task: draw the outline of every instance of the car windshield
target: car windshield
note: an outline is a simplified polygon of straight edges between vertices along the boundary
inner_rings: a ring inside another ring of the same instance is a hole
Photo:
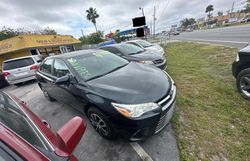
[[[86,81],[94,79],[105,75],[125,66],[129,63],[128,61],[107,51],[101,50],[98,51],[93,53],[85,54],[69,58],[67,60],[69,63],[81,78]]]
[[[34,60],[31,58],[22,58],[24,59],[20,59],[8,61],[3,63],[3,70],[9,70],[23,67],[32,65],[33,63],[34,65]]]
[[[145,50],[137,46],[130,44],[122,44],[117,47],[124,53],[130,55],[138,54],[144,51]]]
[[[144,40],[139,40],[136,42],[145,48],[147,47],[154,46],[152,44]]]

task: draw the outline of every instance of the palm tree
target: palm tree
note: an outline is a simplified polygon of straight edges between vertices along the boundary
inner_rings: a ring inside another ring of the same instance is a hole
[[[86,9],[87,14],[86,18],[87,16],[87,20],[91,21],[94,25],[95,27],[96,32],[97,32],[96,21],[96,20],[99,16],[97,13],[96,8],[90,7],[87,11]]]
[[[213,11],[214,10],[213,5],[208,5],[206,8],[206,12],[205,10],[206,14],[208,11],[208,18],[210,18],[212,14],[211,15],[211,11]]]

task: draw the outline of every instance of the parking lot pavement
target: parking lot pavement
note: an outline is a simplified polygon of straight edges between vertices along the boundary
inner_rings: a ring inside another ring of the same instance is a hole
[[[27,104],[31,109],[35,113],[42,119],[46,120],[51,124],[53,132],[55,132],[67,122],[75,116],[79,116],[83,117],[87,120],[85,115],[80,113],[76,110],[56,101],[52,102],[47,101],[43,95],[36,82],[32,81],[18,87],[14,86],[8,86],[1,90],[10,93],[27,102]],[[109,141],[103,138],[97,134],[91,126],[89,122],[87,122],[88,124],[86,131],[80,143],[75,151],[75,154],[79,160],[98,161],[137,161],[142,160],[143,157],[140,157],[128,141],[121,139],[114,141]],[[152,160],[157,161],[179,161],[179,152],[171,125],[169,125],[160,133],[149,138],[145,141],[138,143],[141,148],[147,153]]]

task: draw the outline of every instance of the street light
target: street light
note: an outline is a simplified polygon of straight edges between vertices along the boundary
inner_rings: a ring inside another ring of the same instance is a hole
[[[142,7],[139,7],[140,10],[142,10],[142,14],[144,17],[144,11]]]

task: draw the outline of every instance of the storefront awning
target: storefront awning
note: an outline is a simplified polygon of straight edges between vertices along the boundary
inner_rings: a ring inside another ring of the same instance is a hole
[[[73,44],[80,43],[80,41],[76,39],[72,36],[68,35],[21,35],[19,36],[18,36],[1,41],[0,42],[0,54],[3,54],[20,50],[31,48],[43,47],[54,46],[68,45]]]

